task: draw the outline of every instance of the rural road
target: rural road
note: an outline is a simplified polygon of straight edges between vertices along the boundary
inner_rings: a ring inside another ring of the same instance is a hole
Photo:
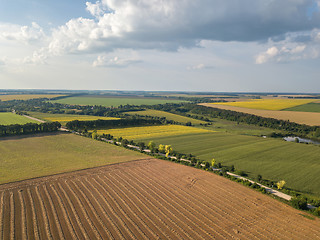
[[[27,115],[23,115],[23,116],[32,120],[39,121],[37,122],[45,123],[45,121],[43,120],[38,119]]]

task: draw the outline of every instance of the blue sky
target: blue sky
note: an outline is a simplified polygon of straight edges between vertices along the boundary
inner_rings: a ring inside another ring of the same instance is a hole
[[[320,92],[320,23],[319,0],[187,0],[183,1],[161,0],[108,0],[94,1],[70,0],[66,1],[32,0],[0,0],[0,88],[88,89],[147,90],[220,91],[298,92]]]

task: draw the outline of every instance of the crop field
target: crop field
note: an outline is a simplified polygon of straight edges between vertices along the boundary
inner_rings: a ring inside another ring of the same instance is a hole
[[[144,155],[108,144],[72,134],[62,133],[57,134],[41,134],[24,137],[10,137],[0,138],[0,170],[0,184],[10,182],[37,177],[88,168],[126,161],[141,159]]]
[[[156,126],[136,127],[122,128],[102,130],[97,130],[98,135],[99,134],[110,134],[116,137],[122,137],[131,140],[135,140],[149,138],[155,138],[165,136],[189,135],[195,134],[202,133],[214,132],[215,131],[203,129],[185,126],[177,125],[162,125],[160,126]]]
[[[309,103],[307,104],[301,105],[294,107],[286,109],[284,110],[287,111],[291,111],[308,112],[313,112],[320,113],[320,103]]]
[[[185,123],[190,122],[194,125],[204,124],[207,122],[199,120],[187,117],[181,116],[176,114],[170,113],[163,111],[148,109],[149,110],[132,112],[128,112],[126,113],[132,115],[136,114],[142,116],[147,116],[162,117],[166,117],[167,120],[170,120],[182,123]]]
[[[160,99],[146,98],[123,98],[101,97],[67,97],[69,98],[65,98],[53,101],[51,102],[74,105],[99,105],[107,107],[117,107],[121,105],[152,105],[159,104],[172,103],[176,103],[185,102],[181,100]]]
[[[310,100],[311,99],[251,99],[247,101],[242,101],[223,103],[215,103],[213,104],[221,105],[225,105],[238,107],[254,109],[271,110],[281,110],[313,102],[315,101],[314,99]]]
[[[240,112],[251,114],[268,118],[271,118],[289,121],[312,126],[320,126],[320,113],[314,112],[306,112],[284,111],[264,110],[258,109],[254,109],[239,107],[225,105],[217,104],[205,103],[203,104],[198,104],[204,106],[223,109]]]
[[[65,95],[57,94],[59,95],[49,94],[22,94],[20,95],[0,95],[0,100],[2,101],[19,100],[25,100],[41,98],[49,98],[49,99],[62,96],[66,96]]]
[[[317,239],[320,235],[320,219],[309,219],[301,215],[301,212],[271,198],[246,187],[214,174],[169,162],[153,159],[130,162],[67,174],[0,186],[0,239],[214,239]]]
[[[9,112],[0,112],[0,125],[20,124],[33,123],[38,123],[37,121],[33,120],[30,119],[23,116],[19,115]]]
[[[96,116],[83,115],[67,114],[54,114],[35,112],[29,112],[30,115],[36,118],[38,118],[44,120],[54,122],[52,121],[57,121],[61,123],[63,125],[65,125],[67,122],[75,120],[83,121],[96,120],[100,119],[105,120],[118,120],[119,118],[110,117]]]
[[[157,144],[170,144],[176,151],[187,154],[191,153],[204,160],[211,162],[212,157],[216,159],[216,161],[229,166],[234,165],[236,169],[247,171],[251,177],[255,177],[260,174],[266,179],[278,181],[283,179],[287,182],[286,186],[298,190],[311,193],[320,196],[320,147],[316,145],[308,145],[300,143],[286,142],[283,140],[239,135],[217,132],[215,133],[208,133],[179,136],[175,136],[141,139],[146,142],[152,140]]]

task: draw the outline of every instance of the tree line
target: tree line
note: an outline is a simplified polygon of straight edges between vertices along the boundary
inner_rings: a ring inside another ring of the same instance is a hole
[[[320,138],[320,126],[311,126],[278,119],[268,118],[263,117],[245,113],[228,110],[221,109],[202,106],[188,103],[189,104],[167,104],[148,107],[153,109],[165,111],[193,118],[206,121],[210,121],[209,118],[218,118],[236,122],[241,123],[239,122],[258,126],[287,131],[288,133],[292,133],[303,137],[306,136],[317,138]]]
[[[48,122],[44,123],[39,123],[41,124],[33,123],[29,123],[21,125],[19,124],[4,125],[0,125],[0,136],[6,136],[21,135],[34,133],[51,132],[58,131],[58,130],[61,126],[62,125],[58,122]]]
[[[68,122],[66,125],[67,128],[71,130],[95,129],[98,128],[110,128],[125,127],[129,126],[150,125],[160,125],[164,123],[160,120],[154,119],[130,118],[132,119],[107,120],[100,120],[102,119],[91,121],[80,121],[76,120]]]

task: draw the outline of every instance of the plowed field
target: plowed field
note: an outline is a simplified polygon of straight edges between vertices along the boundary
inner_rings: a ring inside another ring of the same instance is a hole
[[[320,239],[320,219],[311,220],[302,216],[300,212],[267,196],[211,173],[172,163],[153,159],[146,159],[71,173],[13,183],[0,186],[0,239],[210,239],[214,238],[221,239]]]

